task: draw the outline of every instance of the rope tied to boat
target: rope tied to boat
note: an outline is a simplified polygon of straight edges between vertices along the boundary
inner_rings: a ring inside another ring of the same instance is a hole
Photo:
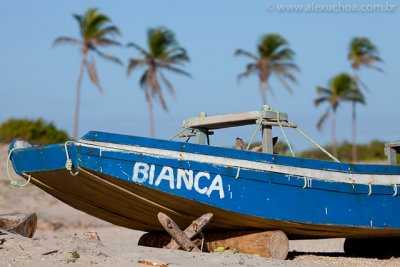
[[[321,146],[319,144],[306,134],[298,127],[295,128],[295,130],[307,140],[317,147],[319,149],[329,157],[336,162],[341,162],[329,152]],[[292,149],[287,137],[285,133],[281,124],[280,117],[280,112],[269,107],[269,110],[273,111],[277,113],[277,121],[280,128],[287,144],[289,148],[292,155],[293,156],[295,156]]]
[[[254,129],[249,142],[248,143],[246,147],[246,150],[250,150],[249,149],[254,139],[256,134],[259,130],[263,122],[263,120],[261,112],[260,111],[259,116],[255,129]],[[241,169],[239,165],[235,178],[236,179],[238,179],[240,174],[240,171]]]
[[[70,143],[75,144],[75,142],[73,141],[68,141],[64,143],[64,146],[67,160],[66,161],[65,166],[66,170],[68,170],[72,176],[75,176],[79,174],[79,171],[74,172],[73,170],[73,166],[72,161],[70,158],[67,145]]]
[[[269,109],[270,110],[274,112],[276,112],[277,116],[277,122],[284,137],[285,141],[287,144],[292,156],[295,157],[295,153],[294,153],[290,143],[287,137],[280,120],[280,112],[276,110],[273,110],[270,106]]]
[[[13,187],[17,188],[21,188],[24,187],[30,183],[31,179],[31,175],[27,175],[26,173],[22,173],[22,175],[26,176],[28,178],[26,182],[22,184],[19,184],[17,180],[14,180],[11,176],[9,166],[9,162],[11,162],[11,156],[14,150],[18,149],[20,147],[14,147],[9,151],[6,164],[6,169],[7,175],[10,181],[10,183]]]

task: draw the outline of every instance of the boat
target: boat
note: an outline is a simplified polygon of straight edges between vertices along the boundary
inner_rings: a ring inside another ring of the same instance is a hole
[[[400,150],[400,143],[387,143],[385,150],[390,164],[373,165],[344,163],[335,161],[326,161],[274,154],[272,128],[295,128],[300,132],[299,127],[288,120],[288,115],[263,106],[262,110],[232,114],[208,116],[205,112],[184,121],[182,130],[177,134],[183,141],[164,140],[94,131],[90,131],[79,140],[49,146],[36,146],[20,141],[15,141],[10,145],[9,156],[16,173],[31,183],[71,206],[77,209],[117,225],[137,230],[150,232],[164,230],[157,220],[157,214],[161,211],[172,218],[182,229],[207,212],[214,215],[207,228],[211,230],[238,230],[242,229],[281,230],[291,238],[321,238],[340,237],[355,238],[400,236],[400,168],[395,159]],[[254,124],[253,140],[255,134],[262,132],[262,152],[210,146],[210,137],[219,129]]]

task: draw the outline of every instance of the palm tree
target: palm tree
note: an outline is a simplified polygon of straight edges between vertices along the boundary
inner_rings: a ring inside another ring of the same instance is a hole
[[[343,73],[336,76],[330,80],[328,88],[322,87],[317,87],[318,98],[314,102],[316,106],[318,106],[326,101],[329,105],[327,109],[324,113],[319,120],[317,124],[318,129],[320,129],[327,118],[331,115],[332,117],[332,147],[334,156],[337,157],[336,136],[336,113],[337,109],[342,101],[350,101],[364,103],[364,98],[360,91],[356,82],[348,73]]]
[[[293,92],[287,81],[297,83],[297,80],[291,72],[300,70],[294,62],[293,62],[295,54],[293,50],[288,47],[288,42],[281,36],[277,34],[262,35],[257,46],[257,54],[252,53],[241,49],[237,49],[234,54],[236,56],[242,55],[252,59],[251,63],[247,64],[246,69],[243,73],[239,74],[237,78],[240,80],[241,78],[249,76],[253,74],[257,74],[259,78],[259,88],[263,103],[263,104],[267,104],[267,90],[269,90],[273,93],[273,89],[268,81],[271,75],[275,75],[281,84],[290,92]]]
[[[168,112],[168,110],[159,80],[160,79],[174,97],[175,95],[175,91],[172,84],[164,75],[163,70],[165,70],[191,77],[189,73],[181,69],[182,64],[189,61],[188,55],[185,49],[179,46],[174,33],[169,29],[161,27],[149,29],[147,33],[147,42],[148,48],[147,50],[134,43],[129,43],[128,46],[132,47],[139,51],[142,54],[143,58],[130,58],[127,70],[129,74],[139,67],[146,68],[140,79],[139,84],[144,91],[146,100],[149,108],[150,132],[150,136],[154,138],[154,125],[153,102],[154,97],[158,97],[163,109]]]
[[[355,81],[363,86],[367,89],[367,86],[360,80],[358,76],[358,72],[360,67],[366,67],[374,69],[379,71],[383,71],[379,67],[372,65],[378,62],[382,62],[382,60],[379,56],[379,52],[377,48],[368,38],[363,37],[359,37],[353,39],[350,44],[348,58],[350,61],[353,69]],[[357,133],[356,120],[356,102],[352,102],[352,158],[353,162],[357,162],[356,131]]]
[[[111,24],[111,19],[105,15],[97,11],[97,9],[92,8],[87,10],[84,15],[78,15],[74,14],[73,16],[77,21],[79,25],[81,39],[78,39],[70,37],[59,37],[54,40],[54,45],[63,44],[71,44],[80,46],[81,54],[82,56],[77,84],[76,97],[73,131],[73,138],[76,139],[78,132],[78,125],[80,106],[80,98],[81,84],[85,68],[86,68],[91,82],[96,86],[100,93],[102,93],[102,88],[100,84],[95,65],[95,62],[93,58],[88,60],[89,53],[93,52],[103,58],[121,64],[123,63],[117,58],[104,52],[99,50],[99,48],[116,45],[121,45],[110,37],[114,35],[120,35],[119,29],[115,26]]]

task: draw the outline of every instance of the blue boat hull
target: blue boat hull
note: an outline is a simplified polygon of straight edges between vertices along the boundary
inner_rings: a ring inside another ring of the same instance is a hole
[[[94,132],[90,132],[79,143],[68,145],[68,153],[79,173],[76,177],[65,170],[66,152],[63,145],[34,148],[17,149],[11,154],[16,173],[31,175],[33,183],[71,206],[118,225],[145,231],[163,230],[157,219],[157,213],[161,211],[169,215],[183,228],[196,218],[208,212],[215,214],[208,229],[278,229],[295,238],[356,237],[400,236],[400,199],[397,195],[397,185],[366,184],[343,182],[320,179],[312,176],[336,175],[339,179],[346,176],[395,178],[400,176],[399,166],[383,166],[353,165],[287,157],[167,141]],[[301,175],[287,174],[299,170]],[[265,166],[271,170],[260,170]]]

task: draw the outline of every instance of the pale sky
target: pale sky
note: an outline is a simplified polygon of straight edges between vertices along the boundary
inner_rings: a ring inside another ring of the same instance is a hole
[[[179,44],[186,48],[192,61],[184,67],[192,74],[193,79],[166,73],[174,85],[178,96],[174,99],[165,91],[169,112],[165,114],[157,101],[155,111],[156,138],[167,139],[181,128],[182,120],[204,111],[210,115],[248,111],[260,109],[262,102],[259,94],[257,77],[250,77],[237,84],[236,75],[245,69],[248,59],[234,57],[233,53],[238,48],[255,52],[258,39],[263,34],[278,33],[288,40],[290,46],[296,53],[295,61],[301,69],[301,73],[296,74],[300,84],[293,85],[294,93],[290,94],[273,78],[271,83],[275,90],[275,96],[268,95],[271,107],[289,113],[290,120],[300,125],[302,129],[318,142],[324,145],[330,142],[330,122],[320,133],[315,126],[326,106],[316,108],[313,103],[318,85],[326,86],[330,78],[342,72],[352,72],[347,58],[348,46],[353,37],[367,37],[378,46],[384,62],[381,66],[385,73],[365,69],[360,72],[361,78],[371,90],[365,93],[367,100],[367,106],[358,106],[359,142],[368,142],[373,139],[400,141],[400,113],[399,109],[400,89],[399,63],[400,59],[400,7],[397,1],[313,1],[318,4],[350,4],[354,5],[387,3],[395,6],[395,12],[327,12],[286,13],[278,11],[278,4],[312,3],[304,1],[160,1],[57,1],[53,0],[31,1],[3,1],[0,11],[0,22],[3,27],[0,49],[0,99],[0,122],[12,117],[34,119],[41,117],[72,133],[76,85],[81,55],[77,47],[64,45],[53,48],[52,43],[57,36],[79,37],[78,25],[72,14],[83,14],[89,7],[96,7],[109,16],[122,32],[118,40],[124,44],[133,41],[145,47],[147,28],[164,26],[174,31]],[[127,48],[114,48],[107,51],[121,58],[125,64],[124,68],[96,57],[98,71],[105,93],[101,96],[85,76],[82,86],[82,104],[80,118],[79,136],[90,130],[97,130],[142,136],[149,136],[148,111],[143,92],[138,85],[139,72],[132,76],[126,76],[126,65],[128,58],[140,56],[135,50]],[[244,127],[219,133],[213,136],[213,144],[225,146],[233,145],[235,137],[239,136],[249,141],[253,127]],[[345,104],[338,111],[338,140],[351,139],[350,104]],[[297,134],[288,129],[289,138],[296,151],[312,146]],[[278,128],[274,133],[280,136]]]

